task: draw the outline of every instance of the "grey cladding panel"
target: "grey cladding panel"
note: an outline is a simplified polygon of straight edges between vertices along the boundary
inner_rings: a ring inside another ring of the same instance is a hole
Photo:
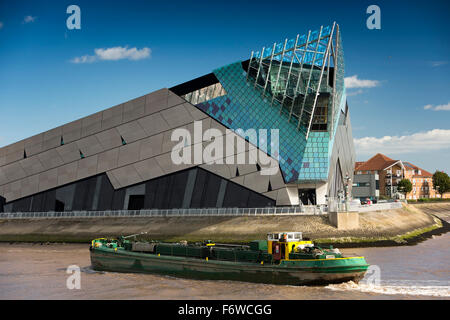
[[[80,139],[81,135],[82,124],[82,120],[81,119],[72,122],[62,127],[62,135],[64,143],[66,144],[77,140]]]
[[[193,122],[194,120],[191,115],[186,109],[183,105],[177,105],[177,106],[163,110],[161,113],[162,117],[165,119],[170,128],[174,128],[177,127]]]
[[[102,113],[103,112],[97,112],[97,113],[82,119],[82,127],[81,136],[84,137],[94,134],[100,131],[101,131]]]
[[[39,174],[39,191],[42,191],[47,190],[53,188],[57,186],[57,169],[55,168]]]
[[[155,159],[151,158],[152,159],[148,159],[135,163],[134,166],[139,175],[143,180],[144,181],[148,180],[164,175],[163,171],[159,166]]]
[[[39,154],[38,156],[40,161],[44,168],[46,170],[57,167],[63,164],[64,162],[56,150],[57,149],[51,149],[49,150]]]
[[[118,147],[104,152],[100,154],[99,153],[98,160],[97,173],[102,173],[115,168],[117,167],[119,151]]]
[[[95,155],[79,160],[78,161],[77,179],[82,179],[95,175],[97,172],[97,165],[98,155]]]
[[[139,121],[132,121],[117,127],[117,130],[121,136],[125,139],[126,143],[130,143],[143,138],[147,136],[145,132],[141,127],[138,122]]]
[[[15,162],[5,166],[1,168],[1,169],[9,182],[17,180],[25,177],[26,176],[26,172],[21,167],[19,162]]]
[[[141,141],[136,141],[136,142],[125,145],[120,147],[119,150],[118,166],[120,167],[129,164],[133,163],[138,161],[140,157],[140,149]]]
[[[182,98],[175,94],[169,90],[168,91],[168,100],[167,104],[168,108],[169,108],[176,105],[187,102]]]
[[[84,156],[88,157],[92,155],[97,154],[103,151],[104,150],[102,146],[95,135],[92,135],[81,139],[76,142],[78,146],[80,151],[84,154]]]
[[[155,113],[165,109],[168,107],[168,96],[169,92],[168,89],[161,89],[157,91],[156,91],[145,96],[145,114],[147,115]]]
[[[141,140],[140,149],[140,154],[139,159],[141,160],[153,157],[162,153],[163,133],[161,133]]]
[[[58,185],[63,185],[77,180],[77,170],[78,162],[73,162],[60,167],[59,167],[57,172],[58,178]]]
[[[63,132],[62,127],[58,127],[43,133],[44,134],[42,148],[42,150],[48,150],[52,148],[54,148],[60,145],[61,141],[61,137]]]
[[[33,175],[28,177],[21,180],[21,197],[25,197],[39,192],[39,175]]]
[[[160,113],[154,113],[154,114],[138,119],[138,122],[141,127],[145,131],[148,136],[152,136],[153,135],[164,131],[169,130],[169,126]]]
[[[44,135],[43,133],[36,135],[24,140],[24,147],[28,156],[31,156],[41,152],[43,147],[42,146]]]
[[[73,142],[66,144],[57,148],[56,149],[57,152],[62,159],[64,163],[67,163],[75,161],[79,159],[80,157],[79,151],[79,147],[76,142]]]
[[[24,155],[24,151],[22,148],[21,150],[17,150],[8,152],[5,157],[5,163],[12,163],[21,159],[23,159]]]
[[[136,99],[126,102],[123,106],[123,123],[131,121],[139,118],[145,115],[145,96],[143,96]]]
[[[39,173],[40,172],[44,171],[44,168],[41,163],[38,156],[32,156],[34,157],[29,157],[21,160],[19,163],[26,173],[27,176]]]
[[[117,182],[119,183],[120,187],[123,187],[138,183],[142,181],[142,179],[133,165],[131,164],[111,171],[111,173],[114,177]]]
[[[105,150],[118,147],[118,146],[122,145],[122,141],[120,137],[120,135],[116,128],[113,128],[106,130],[96,134],[97,139]]]
[[[112,128],[121,124],[123,120],[123,104],[120,104],[120,105],[107,109],[102,113],[102,130],[104,130]]]

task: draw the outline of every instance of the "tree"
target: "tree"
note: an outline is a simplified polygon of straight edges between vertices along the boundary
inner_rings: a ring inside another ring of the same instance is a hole
[[[397,184],[397,188],[398,192],[403,193],[405,196],[406,199],[406,194],[412,191],[412,184],[410,180],[408,179],[403,179]]]
[[[436,191],[440,194],[442,199],[443,194],[450,191],[450,178],[446,172],[440,171],[437,170],[433,175],[433,186]]]

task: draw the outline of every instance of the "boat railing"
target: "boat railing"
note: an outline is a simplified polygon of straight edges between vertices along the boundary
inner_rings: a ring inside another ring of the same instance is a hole
[[[12,212],[0,213],[0,219],[27,219],[84,218],[101,218],[114,217],[118,218],[123,217],[172,217],[195,216],[253,216],[276,215],[321,215],[328,214],[327,207],[322,205],[312,205],[308,206],[302,205],[301,206],[281,207],[238,208],[186,208],[164,209],[121,210],[109,211],[75,211],[53,212]]]

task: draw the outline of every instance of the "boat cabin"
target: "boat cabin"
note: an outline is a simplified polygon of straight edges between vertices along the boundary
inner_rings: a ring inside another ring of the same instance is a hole
[[[313,243],[310,241],[303,241],[302,234],[301,232],[272,232],[268,234],[267,240],[268,248],[268,253],[272,254],[274,260],[289,260],[289,253],[296,252],[300,249],[307,247],[312,247]]]
[[[268,241],[278,241],[281,239],[282,239],[286,242],[301,241],[302,239],[302,233],[300,232],[277,232],[275,233],[268,233]]]

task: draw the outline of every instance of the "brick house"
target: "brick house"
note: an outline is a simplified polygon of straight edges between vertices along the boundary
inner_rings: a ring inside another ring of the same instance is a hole
[[[409,179],[413,186],[413,190],[407,194],[406,198],[409,199],[432,198],[439,198],[442,196],[434,189],[433,182],[433,174],[425,170],[420,168],[409,162],[403,162],[405,166],[405,177]],[[442,195],[443,198],[450,198],[450,191]]]
[[[379,181],[379,195],[390,197],[392,195],[403,196],[398,194],[397,193],[397,184],[404,178],[411,180],[413,190],[406,194],[406,199],[435,198],[439,198],[440,194],[434,189],[432,178],[433,174],[409,162],[392,159],[382,154],[378,153],[374,156],[365,162],[355,162],[355,181],[357,181],[357,175],[361,175],[374,174],[378,175]],[[442,198],[450,198],[450,193],[445,193]]]
[[[404,166],[401,160],[395,160],[388,157],[382,154],[378,153],[368,160],[364,162],[357,162],[355,165],[355,175],[372,174],[378,175],[379,185],[379,196],[389,196],[397,194],[397,185],[400,180],[404,178],[404,174],[405,170]]]

